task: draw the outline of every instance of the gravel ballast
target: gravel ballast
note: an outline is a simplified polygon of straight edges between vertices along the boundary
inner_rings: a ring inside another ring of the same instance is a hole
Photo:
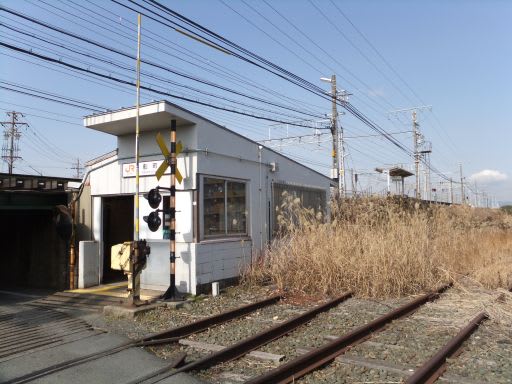
[[[512,333],[509,322],[512,317],[508,311],[512,304],[512,294],[505,292],[487,291],[479,287],[458,286],[449,290],[438,299],[421,307],[408,317],[394,321],[383,330],[374,334],[369,340],[352,348],[336,361],[298,380],[305,383],[400,383],[447,342],[479,312],[485,309],[490,313],[490,320],[484,322],[465,344],[461,355],[449,360],[447,370],[440,382],[463,383],[512,383]],[[329,337],[339,336],[376,318],[413,299],[409,297],[399,299],[371,300],[352,298],[321,314],[308,323],[257,350],[285,357],[280,361],[261,361],[251,357],[245,357],[198,372],[192,373],[211,383],[240,383],[289,361],[308,350],[329,342]],[[178,309],[160,308],[140,316],[134,320],[105,319],[104,326],[114,331],[134,338],[181,325],[262,299],[276,293],[272,289],[236,287],[227,289],[218,297],[203,297]],[[224,346],[228,346],[300,314],[326,300],[292,300],[288,299],[240,318],[191,336],[187,339],[196,342]],[[188,363],[212,352],[176,343],[170,345],[148,348],[162,358],[171,358],[180,352],[186,352]]]

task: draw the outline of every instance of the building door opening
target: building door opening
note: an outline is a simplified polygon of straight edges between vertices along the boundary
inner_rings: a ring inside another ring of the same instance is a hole
[[[5,241],[2,241],[2,250],[0,254],[0,262],[2,266],[0,270],[0,288],[32,288],[61,289],[65,287],[66,249],[64,241],[58,237],[56,232],[51,209],[20,209],[0,210],[0,231]]]
[[[108,283],[125,280],[126,278],[122,271],[115,270],[111,269],[111,248],[113,245],[133,240],[134,222],[134,197],[131,195],[123,196],[103,197],[103,248],[103,274],[102,283]]]

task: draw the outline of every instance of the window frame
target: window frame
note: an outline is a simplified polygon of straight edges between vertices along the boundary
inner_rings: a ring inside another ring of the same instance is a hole
[[[270,224],[271,238],[276,236],[278,228],[276,214],[276,206],[280,205],[281,201],[280,194],[277,194],[276,188],[280,190],[281,193],[287,191],[295,194],[300,193],[301,204],[304,204],[303,193],[318,193],[320,200],[320,209],[326,218],[328,206],[328,201],[329,201],[326,189],[317,187],[289,183],[282,181],[272,181],[271,186],[271,199],[270,197],[271,207],[269,211],[270,219]],[[317,207],[306,206],[306,208],[312,208],[317,212]]]
[[[224,239],[229,239],[248,238],[250,235],[250,216],[249,201],[250,203],[249,195],[250,187],[249,189],[250,181],[247,179],[243,179],[221,176],[205,174],[201,174],[199,179],[200,183],[200,191],[199,195],[200,203],[199,215],[200,231],[200,241],[206,241]],[[205,232],[205,215],[206,207],[204,194],[205,190],[204,183],[205,179],[216,179],[224,181],[224,234],[207,235]],[[232,182],[244,184],[245,188],[245,219],[246,223],[245,228],[245,232],[239,233],[228,233],[228,207],[227,184],[228,182]]]

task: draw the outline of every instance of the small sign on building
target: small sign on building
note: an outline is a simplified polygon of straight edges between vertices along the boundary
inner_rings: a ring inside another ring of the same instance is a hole
[[[139,162],[139,176],[154,176],[156,171],[160,166],[163,162],[163,160],[157,160],[153,161]],[[127,163],[122,165],[122,177],[125,178],[136,177],[136,163]],[[170,169],[166,170],[165,174],[170,174]]]

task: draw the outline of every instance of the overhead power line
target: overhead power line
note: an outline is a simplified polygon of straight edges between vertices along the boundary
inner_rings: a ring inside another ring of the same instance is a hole
[[[198,78],[176,70],[158,63],[147,60],[142,60],[143,63],[184,78],[240,96],[279,108],[288,110],[314,117],[322,117],[321,115],[308,112],[303,109],[299,109],[270,101],[250,95],[238,91],[207,80]],[[133,60],[137,59],[133,55],[115,48],[90,39],[72,32],[63,29],[38,20],[31,17],[7,8],[0,6],[0,10],[3,10],[16,16],[52,30],[74,38],[105,50],[109,52],[113,52],[127,58]],[[8,26],[1,22],[0,24],[18,32],[32,37],[50,44],[56,45],[60,47],[85,56],[92,57],[105,63],[114,65],[112,60],[105,60],[98,57],[66,46],[20,30],[19,28]],[[178,83],[173,83],[178,85],[183,86]],[[129,67],[125,67],[127,70]]]
[[[330,99],[330,95],[321,88],[314,84],[270,61],[246,49],[185,17],[154,0],[143,0],[143,3],[157,7],[158,13],[132,0],[127,0],[133,4],[156,16],[146,16],[175,30],[180,29],[213,44],[218,44],[228,51],[235,57],[265,70],[310,92],[326,100]],[[410,151],[401,143],[392,137],[382,128],[349,103],[341,103],[339,104],[360,121],[380,134],[403,152],[410,155]],[[34,53],[11,45],[11,49],[69,68],[126,85],[135,86],[131,82],[90,70],[46,56]],[[207,107],[214,108],[268,121],[280,122],[301,127],[304,126],[252,114],[218,106],[214,104],[206,103],[146,87],[146,91],[165,95]],[[135,12],[141,12],[116,0],[111,1]],[[156,67],[169,72],[169,68],[157,65]],[[0,6],[1,10],[14,14],[4,7]],[[23,15],[25,19],[32,21],[36,19]],[[118,50],[107,47],[112,52],[119,54]],[[132,55],[121,52],[126,57],[133,59]],[[72,32],[71,37],[83,39]],[[56,32],[63,33],[61,28],[56,27]],[[179,21],[177,22],[163,15],[167,15]],[[40,25],[47,24],[36,21]],[[193,30],[196,29],[199,33]]]
[[[296,118],[297,117],[280,111],[275,111],[260,107],[261,106],[252,105],[217,94],[212,93],[176,82],[146,71],[140,72],[146,77],[178,87],[193,91],[203,95],[211,96],[216,100],[224,100],[231,103],[258,110],[292,118]],[[45,42],[84,56],[116,67],[131,72],[135,72],[135,69],[130,66],[108,59],[104,59],[95,55],[78,50],[59,43],[57,43],[28,34],[32,37]],[[78,59],[71,56],[63,55],[59,52],[41,46],[40,50],[47,50],[62,57],[66,57],[70,59],[86,65],[90,67],[95,65]],[[300,113],[305,113],[298,109],[281,107],[282,109]],[[261,103],[272,105],[276,104],[262,100],[257,100]],[[98,66],[96,67],[110,73],[114,73],[110,69],[102,68]],[[149,86],[159,86],[146,81],[145,84]],[[32,44],[27,44],[30,48],[34,48]],[[321,117],[321,115],[312,115],[316,117]],[[118,73],[119,75],[124,76],[124,74]],[[24,34],[24,32],[19,32]]]
[[[211,104],[202,102],[192,99],[167,92],[150,88],[145,86],[140,86],[140,88],[166,96],[193,103],[210,107],[211,108],[222,110],[237,114],[242,115],[261,120],[287,124],[299,127],[310,128],[304,125],[257,115],[226,108]],[[0,46],[3,46],[12,50],[36,57],[43,60],[59,64],[83,72],[93,74],[96,76],[135,87],[135,83],[124,80],[108,75],[103,74],[90,70],[56,59],[43,55],[35,53],[25,49],[1,42],[0,41]],[[1,87],[15,92],[26,93],[18,90],[5,87]]]

